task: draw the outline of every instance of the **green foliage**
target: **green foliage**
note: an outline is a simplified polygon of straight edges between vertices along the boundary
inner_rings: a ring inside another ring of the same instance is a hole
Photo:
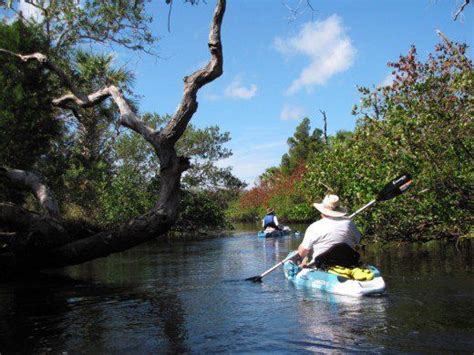
[[[101,213],[98,217],[99,222],[106,223],[112,223],[127,220],[144,213],[151,208],[156,200],[157,192],[157,184],[152,180],[148,181],[145,176],[136,170],[132,164],[123,164],[118,170],[110,182],[104,184],[102,191],[98,196],[101,204],[100,209]]]
[[[309,118],[304,118],[300,124],[296,128],[294,135],[288,139],[289,150],[287,154],[283,155],[281,163],[281,170],[283,173],[288,175],[292,173],[295,168],[302,162],[304,162],[308,159],[310,155],[318,151],[322,146],[322,131],[319,129],[314,129],[310,135],[310,122]]]
[[[474,78],[471,61],[465,56],[466,46],[447,42],[437,46],[434,54],[425,62],[418,61],[414,47],[396,63],[390,63],[395,79],[392,85],[374,89],[360,88],[362,98],[360,107],[354,107],[354,113],[360,118],[354,133],[341,132],[330,138],[328,145],[317,151],[306,159],[307,170],[300,182],[293,183],[293,188],[276,189],[274,185],[265,191],[265,198],[260,198],[258,204],[244,204],[250,200],[248,195],[241,196],[240,206],[250,212],[269,203],[279,210],[279,217],[295,221],[306,220],[312,213],[304,206],[322,199],[324,195],[330,192],[338,194],[346,205],[354,210],[371,200],[387,181],[403,172],[410,172],[414,178],[413,189],[403,196],[381,203],[378,208],[372,208],[356,221],[367,235],[375,239],[389,240],[393,239],[422,240],[444,237],[455,238],[468,234],[472,228],[471,209],[473,190],[473,116]],[[251,189],[250,195],[258,196]]]
[[[91,108],[54,109],[50,104],[52,99],[64,93],[55,75],[48,75],[35,60],[26,65],[12,56],[0,54],[0,164],[28,170],[33,169],[48,177],[48,181],[60,203],[65,219],[79,219],[98,224],[114,223],[141,214],[153,206],[159,195],[159,164],[155,153],[141,137],[129,132],[121,132],[118,123],[119,115],[115,104],[109,100]],[[112,84],[127,93],[129,103],[137,111],[136,98],[130,90],[134,77],[130,72],[113,66],[113,56],[85,52],[82,45],[87,42],[95,48],[99,45],[115,45],[148,52],[156,39],[150,32],[151,17],[145,11],[148,0],[128,2],[118,1],[81,1],[80,5],[74,1],[38,1],[32,4],[39,14],[24,18],[19,10],[20,2],[16,1],[0,4],[6,16],[20,16],[22,21],[10,25],[0,23],[0,47],[18,53],[42,52],[60,66],[82,92],[91,93]],[[179,155],[192,157],[192,168],[183,175],[185,214],[190,220],[180,219],[181,226],[212,228],[226,225],[224,212],[229,201],[235,198],[245,184],[233,175],[230,168],[221,168],[215,163],[230,156],[232,152],[223,146],[231,139],[228,132],[222,133],[217,126],[199,129],[190,125],[176,147]],[[171,118],[145,114],[145,120],[158,128]],[[13,191],[9,185],[7,189],[2,186],[0,199],[4,199],[4,190]],[[197,5],[197,0],[185,1]]]
[[[149,29],[152,18],[146,11],[146,0],[125,1],[105,0],[100,1],[92,0],[75,1],[67,0],[57,0],[53,1],[43,0],[34,0],[35,8],[40,16],[24,18],[25,22],[34,23],[47,38],[55,52],[61,57],[67,57],[70,49],[86,43],[104,44],[108,45],[113,44],[134,50],[147,50],[156,40]],[[0,5],[13,16],[19,11],[20,1],[18,0],[7,4]]]
[[[87,216],[87,220],[94,223],[103,219],[102,215],[100,198],[105,199],[109,196],[99,197],[103,193],[109,194],[113,192],[104,190],[106,186],[113,188],[109,183],[113,175],[113,156],[110,143],[114,136],[114,131],[119,117],[118,108],[110,101],[104,101],[95,107],[62,111],[62,117],[67,123],[67,130],[62,137],[61,142],[57,142],[55,151],[48,160],[41,163],[41,170],[52,176],[51,184],[57,194],[66,218],[75,218],[79,216]],[[113,67],[113,56],[87,53],[82,51],[77,51],[67,70],[77,85],[86,92],[93,92],[107,85],[116,85],[125,91],[129,91],[134,78],[131,73],[123,69],[117,69]]]
[[[34,63],[24,64],[17,58],[0,53],[0,165],[4,165],[19,169],[32,170],[40,157],[45,155],[52,149],[52,143],[61,133],[62,125],[60,121],[55,118],[55,112],[50,104],[54,91],[54,84],[40,68]],[[10,25],[0,23],[0,47],[14,52],[27,53],[44,50],[46,46],[45,41],[33,27],[28,27],[17,21]]]
[[[229,157],[232,153],[223,146],[230,138],[227,132],[221,133],[219,128],[215,126],[199,129],[190,125],[177,145],[178,154],[191,157],[192,166],[183,178],[183,185],[182,212],[176,228],[181,231],[189,230],[221,228],[227,226],[225,211],[230,200],[235,199],[244,184],[232,174],[229,168],[220,168],[214,165],[220,159]],[[159,193],[159,162],[151,146],[139,135],[127,131],[121,133],[111,145],[111,160],[115,162],[111,179],[103,185],[101,196],[102,223],[111,223],[125,219],[144,212],[151,207],[156,200]],[[162,117],[156,114],[146,114],[142,117],[147,123],[156,128],[160,127],[169,120],[169,116]]]
[[[50,103],[52,92],[52,84],[44,73],[33,63],[25,65],[17,58],[2,54],[0,58],[0,164],[19,168],[30,169],[39,157],[49,151],[51,138],[58,136],[61,126],[54,116]],[[14,52],[29,53],[42,50],[45,45],[43,40],[37,33],[34,28],[24,26],[21,22],[16,22],[10,25],[0,23],[0,47]]]
[[[308,207],[309,203],[305,188],[301,184],[301,180],[306,170],[305,165],[307,161],[325,147],[322,140],[322,133],[321,129],[316,129],[310,134],[311,129],[309,118],[304,118],[296,128],[294,135],[288,139],[289,152],[283,156],[280,167],[270,167],[260,176],[258,185],[242,194],[237,203],[233,203],[227,213],[231,219],[241,221],[251,221],[258,220],[264,214],[267,207],[274,207],[281,221],[308,221],[312,216],[312,209]]]
[[[123,131],[120,135],[113,140],[109,142],[110,160],[115,163],[111,165],[111,174],[110,178],[102,182],[98,195],[100,200],[100,209],[103,213],[98,216],[101,223],[113,223],[125,220],[143,213],[148,209],[152,207],[157,198],[159,187],[159,183],[157,182],[159,167],[157,158],[148,142],[147,142],[139,135],[129,131]],[[146,121],[150,119],[150,116],[145,116]]]
[[[185,232],[204,231],[227,228],[230,226],[226,218],[225,211],[227,206],[223,206],[218,203],[219,199],[211,193],[207,191],[199,191],[193,192],[187,191],[183,191],[183,196],[181,202],[181,209],[179,218],[174,229]]]

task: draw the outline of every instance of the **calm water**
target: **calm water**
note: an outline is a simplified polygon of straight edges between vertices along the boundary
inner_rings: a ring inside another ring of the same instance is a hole
[[[453,246],[422,248],[411,246],[394,246],[364,253],[365,260],[380,266],[389,290],[384,297],[356,299],[297,289],[286,281],[280,269],[265,278],[261,285],[242,280],[261,273],[286,256],[289,250],[296,248],[302,238],[286,237],[274,240],[259,240],[253,232],[241,232],[225,238],[165,245],[151,242],[129,251],[31,280],[0,285],[0,353],[195,353],[223,352],[228,353],[280,353],[349,352],[474,353],[474,292],[472,252],[456,252]]]

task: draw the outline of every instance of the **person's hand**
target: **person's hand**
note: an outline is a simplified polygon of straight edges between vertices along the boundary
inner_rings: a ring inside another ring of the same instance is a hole
[[[302,258],[295,250],[294,255],[291,256],[289,260],[294,261],[292,262],[299,266],[300,262],[301,264]]]

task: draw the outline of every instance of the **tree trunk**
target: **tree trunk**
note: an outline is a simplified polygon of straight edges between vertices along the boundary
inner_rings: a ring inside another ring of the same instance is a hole
[[[209,48],[211,56],[209,63],[189,76],[184,78],[184,90],[181,102],[172,118],[162,130],[156,131],[150,127],[135,114],[117,87],[109,86],[89,95],[83,93],[65,73],[41,53],[23,55],[0,49],[0,53],[13,56],[25,62],[35,61],[57,75],[69,93],[53,101],[54,106],[69,108],[73,105],[77,108],[94,106],[111,97],[120,110],[120,124],[138,133],[152,145],[160,161],[160,178],[161,186],[158,201],[150,211],[127,222],[110,231],[105,231],[77,239],[71,236],[66,227],[58,222],[59,214],[54,212],[53,204],[45,203],[41,204],[47,213],[43,216],[25,210],[11,204],[0,204],[0,225],[7,225],[15,228],[15,233],[11,236],[6,249],[0,249],[0,277],[4,278],[17,272],[26,272],[77,264],[125,250],[151,239],[163,237],[177,219],[179,210],[180,181],[182,173],[190,167],[189,158],[176,156],[175,144],[184,132],[190,120],[197,109],[197,93],[200,88],[219,77],[223,72],[223,58],[220,34],[222,21],[225,10],[226,0],[218,0],[215,8],[209,36]]]

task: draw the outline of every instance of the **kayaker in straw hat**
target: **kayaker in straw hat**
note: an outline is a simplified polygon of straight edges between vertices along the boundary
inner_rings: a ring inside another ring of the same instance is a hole
[[[345,208],[340,206],[340,201],[338,195],[327,195],[321,203],[314,203],[313,205],[321,214],[321,219],[311,224],[307,229],[305,233],[304,238],[298,249],[297,259],[303,260],[302,267],[306,266],[308,254],[312,251],[312,258],[316,267],[327,267],[333,265],[337,265],[349,267],[358,265],[359,261],[359,254],[352,248],[360,241],[361,235],[353,221],[346,217],[347,211]]]
[[[270,233],[275,230],[279,230],[280,229],[277,217],[276,218],[275,212],[273,208],[267,208],[266,213],[266,214],[262,220],[262,226],[264,230],[266,233]]]

